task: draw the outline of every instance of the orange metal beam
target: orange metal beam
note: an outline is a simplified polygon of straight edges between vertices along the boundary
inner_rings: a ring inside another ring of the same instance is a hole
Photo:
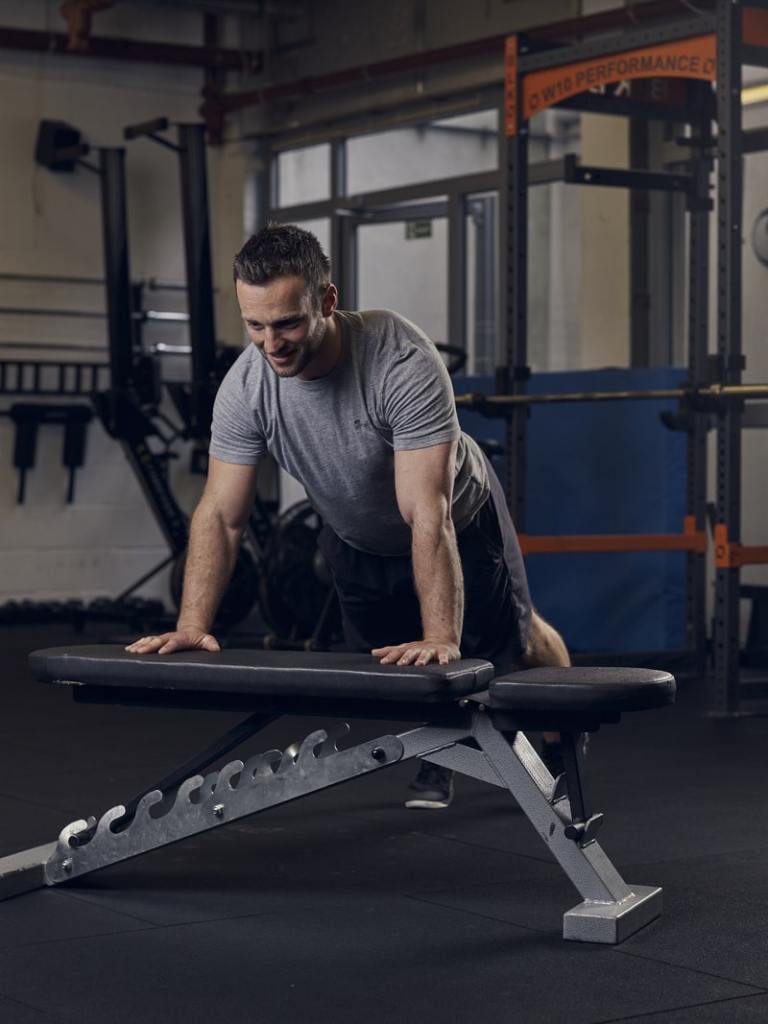
[[[712,33],[643,48],[633,49],[535,71],[518,74],[516,38],[511,36],[506,45],[506,133],[513,136],[517,129],[514,112],[518,104],[522,104],[522,118],[526,121],[543,110],[581,93],[606,84],[639,79],[660,78],[689,78],[714,80],[716,64],[716,39]]]
[[[537,536],[523,535],[519,536],[522,551],[524,555],[552,553],[636,552],[647,551],[681,551],[706,554],[708,544],[706,531],[697,531],[694,518],[690,516],[685,518],[683,532],[678,534],[596,535]]]
[[[690,78],[714,81],[716,76],[716,35],[709,33],[643,48],[622,50],[587,60],[571,62],[567,59],[568,47],[563,47],[563,63],[550,68],[517,74],[517,36],[510,36],[506,42],[505,54],[506,134],[512,136],[517,132],[517,110],[520,105],[522,118],[526,121],[536,114],[571,97],[606,84],[649,78]],[[743,42],[754,46],[768,48],[768,10],[746,7],[742,13]]]
[[[715,564],[718,569],[737,569],[749,565],[768,564],[768,546],[744,546],[738,543],[729,542],[726,524],[717,524],[715,528]]]

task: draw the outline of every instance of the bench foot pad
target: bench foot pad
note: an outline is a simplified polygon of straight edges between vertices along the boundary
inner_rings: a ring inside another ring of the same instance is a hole
[[[620,943],[659,916],[662,910],[662,889],[657,887],[633,886],[629,895],[623,900],[613,903],[585,901],[565,913],[563,920],[563,938],[577,941],[616,944]]]

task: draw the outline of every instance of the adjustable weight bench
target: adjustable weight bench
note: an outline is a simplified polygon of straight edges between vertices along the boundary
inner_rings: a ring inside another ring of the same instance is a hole
[[[660,914],[661,889],[626,884],[595,839],[603,818],[589,809],[579,770],[578,737],[630,711],[659,707],[674,702],[675,681],[668,673],[650,670],[605,668],[539,668],[493,678],[493,665],[481,660],[462,660],[446,666],[407,667],[385,666],[366,654],[232,650],[216,653],[132,656],[116,645],[45,649],[29,656],[36,680],[70,686],[77,702],[244,711],[250,716],[154,785],[96,818],[75,821],[64,828],[58,841],[0,859],[0,899],[45,886],[52,886],[265,809],[412,758],[421,758],[509,790],[582,897],[582,902],[564,914],[564,938],[617,944]],[[379,719],[420,723],[413,728],[340,749],[336,741],[350,729],[317,730],[284,751],[272,750],[204,774],[213,762],[277,718],[292,715],[328,716],[335,719]],[[524,729],[560,731],[566,772],[554,780],[526,737]]]

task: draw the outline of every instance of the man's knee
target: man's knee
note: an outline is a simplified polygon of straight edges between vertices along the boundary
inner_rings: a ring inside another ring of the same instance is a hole
[[[567,648],[561,636],[553,627],[534,611],[532,617],[527,645],[522,658],[523,667],[529,668],[551,666],[570,666],[571,662]]]

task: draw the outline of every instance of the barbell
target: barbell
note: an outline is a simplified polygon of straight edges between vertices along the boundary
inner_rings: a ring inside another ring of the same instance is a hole
[[[544,404],[638,400],[686,400],[692,403],[698,402],[715,404],[726,401],[768,398],[768,384],[748,384],[744,385],[712,385],[704,387],[671,388],[628,391],[602,391],[551,393],[491,394],[472,393],[455,395],[456,407],[471,409],[493,416],[507,415],[507,410],[514,407]]]

